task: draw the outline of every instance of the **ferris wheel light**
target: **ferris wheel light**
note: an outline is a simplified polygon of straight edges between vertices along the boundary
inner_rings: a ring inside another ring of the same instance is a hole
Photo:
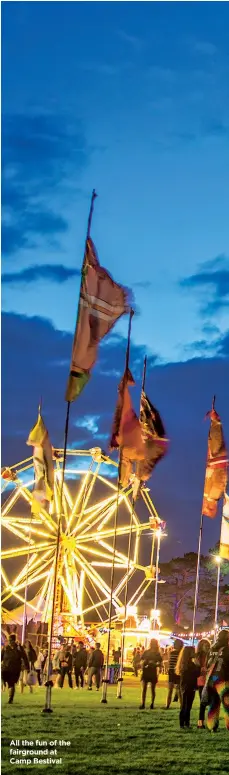
[[[151,582],[145,580],[144,567],[138,562],[139,542],[149,523],[141,523],[129,498],[132,491],[131,487],[119,492],[119,502],[122,506],[122,516],[116,532],[116,546],[114,554],[114,520],[118,492],[117,483],[100,475],[100,461],[90,462],[89,469],[74,466],[66,469],[66,476],[77,481],[77,493],[72,482],[69,490],[68,480],[64,482],[61,533],[57,583],[62,588],[67,608],[71,614],[79,619],[78,624],[83,626],[84,616],[94,611],[102,622],[108,620],[108,613],[111,591],[106,568],[111,568],[114,563],[116,577],[113,592],[113,605],[116,619],[122,609],[127,579],[135,578],[135,592],[128,601],[127,616],[136,615],[138,602]],[[22,502],[25,515],[31,507],[33,497],[32,488],[35,480],[31,476],[32,460],[17,465],[19,484],[17,479],[14,485],[15,491],[3,506],[3,527],[20,539],[17,548],[13,547],[2,552],[3,560],[13,560],[19,557],[23,566],[12,584],[3,570],[4,590],[4,600],[10,599],[11,594],[23,603],[25,602],[25,586],[29,588],[39,583],[37,607],[28,601],[28,606],[45,621],[51,616],[53,593],[58,517],[60,511],[59,496],[63,473],[59,456],[56,460],[54,498],[55,511],[51,513],[42,506],[35,517],[17,517],[15,506]],[[97,482],[110,493],[99,501],[94,498],[94,487]],[[147,509],[152,513],[157,514],[150,499],[149,493],[144,492]],[[127,549],[130,526],[130,515],[132,520],[132,536],[131,553],[128,559]],[[91,458],[88,452],[81,451],[68,452],[68,454]],[[27,471],[28,481],[21,482],[23,469]],[[107,467],[114,462],[106,458]]]

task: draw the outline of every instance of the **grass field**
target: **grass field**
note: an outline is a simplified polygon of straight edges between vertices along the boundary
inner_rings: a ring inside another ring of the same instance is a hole
[[[116,699],[116,687],[108,686],[108,706],[100,704],[101,695],[94,690],[89,693],[87,689],[76,691],[67,689],[52,691],[53,713],[48,716],[41,713],[44,702],[44,688],[37,688],[30,695],[27,688],[22,696],[17,689],[13,705],[7,705],[7,693],[2,694],[2,772],[13,775],[17,772],[38,771],[47,775],[62,773],[81,775],[135,775],[139,773],[149,775],[220,775],[229,775],[229,736],[224,726],[224,719],[220,719],[220,729],[216,735],[212,735],[206,730],[201,731],[196,728],[198,713],[198,698],[196,698],[191,721],[193,727],[189,730],[179,730],[178,706],[174,703],[169,711],[164,711],[166,688],[158,688],[154,710],[139,711],[140,686],[137,680],[135,685],[130,687],[123,686],[123,697],[121,701]],[[9,748],[11,740],[26,739],[30,741],[46,741],[63,739],[71,742],[71,747],[58,749],[58,756],[62,758],[62,765],[18,765],[10,764]]]

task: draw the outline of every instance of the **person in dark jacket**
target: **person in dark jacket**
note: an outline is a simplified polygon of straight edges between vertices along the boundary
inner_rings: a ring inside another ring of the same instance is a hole
[[[202,697],[205,704],[210,706],[208,712],[207,725],[210,731],[215,732],[217,731],[219,724],[220,707],[222,702],[225,718],[225,725],[229,732],[229,630],[221,630],[215,643],[211,648],[209,652],[207,664],[207,674],[205,688],[204,686]]]
[[[144,655],[142,660],[142,664],[143,668],[141,682],[142,680],[142,701],[140,707],[141,710],[145,709],[145,705],[147,690],[148,683],[152,684],[151,685],[151,689],[152,699],[150,709],[154,709],[155,693],[155,689],[157,681],[158,675],[158,669],[162,664],[162,657],[160,653],[159,648],[158,642],[155,638],[150,641],[150,645],[149,649],[145,650]]]
[[[195,692],[197,688],[197,680],[200,673],[200,666],[194,663],[195,653],[195,646],[185,646],[180,653],[176,667],[176,672],[180,679],[181,706],[180,711],[180,728],[190,727],[190,716],[191,710],[195,696]]]
[[[166,709],[169,709],[172,699],[173,690],[176,686],[176,694],[181,700],[180,693],[180,679],[176,673],[176,666],[179,655],[183,647],[183,641],[177,638],[174,642],[174,645],[170,652],[169,658],[168,673],[169,682],[168,685],[168,693],[167,698]]]
[[[9,704],[12,704],[15,692],[15,685],[19,679],[23,663],[26,670],[29,670],[29,662],[25,651],[21,644],[17,643],[15,634],[11,634],[9,637],[8,643],[4,646],[1,653],[2,669],[2,678],[3,682],[8,684],[9,692]]]
[[[96,686],[96,690],[99,691],[101,680],[101,674],[104,663],[104,656],[100,648],[100,643],[96,643],[95,649],[93,651],[89,659],[88,668],[89,668],[88,673],[88,690],[92,690],[92,679],[95,675]]]
[[[84,685],[84,675],[87,665],[87,653],[85,648],[83,642],[79,642],[79,646],[77,650],[74,651],[73,656],[73,665],[75,676],[76,688],[79,688],[79,680],[82,689]]]
[[[200,667],[200,674],[197,680],[197,686],[199,694],[200,704],[198,726],[199,729],[205,729],[204,719],[205,721],[205,715],[206,705],[201,701],[203,690],[205,684],[207,672],[207,664],[208,656],[210,648],[210,642],[207,638],[202,638],[199,642],[196,649],[195,659],[195,663]]]
[[[72,655],[67,645],[63,645],[65,646],[60,650],[59,655],[60,674],[59,687],[63,688],[65,676],[67,673],[68,679],[69,687],[73,689],[72,678]]]

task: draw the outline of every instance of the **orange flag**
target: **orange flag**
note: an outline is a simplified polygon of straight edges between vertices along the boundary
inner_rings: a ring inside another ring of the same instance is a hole
[[[133,469],[133,462],[144,459],[144,443],[142,438],[141,427],[139,420],[133,408],[129,391],[129,385],[134,385],[135,383],[129,369],[124,375],[120,383],[118,390],[118,399],[113,423],[112,434],[110,445],[111,449],[121,448],[121,481],[123,488],[128,485]]]
[[[202,509],[202,514],[213,519],[217,513],[218,500],[223,496],[227,484],[228,454],[224,438],[222,426],[220,418],[214,408],[208,414],[211,421],[208,439],[208,449],[206,473],[205,478],[204,493]]]

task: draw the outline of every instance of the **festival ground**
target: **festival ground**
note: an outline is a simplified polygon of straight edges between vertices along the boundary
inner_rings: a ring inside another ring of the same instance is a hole
[[[229,770],[228,757],[228,733],[224,726],[224,719],[220,717],[220,730],[214,735],[205,730],[197,730],[198,709],[199,699],[196,697],[191,719],[192,728],[188,730],[179,730],[178,705],[174,703],[169,711],[164,711],[166,688],[158,687],[154,710],[139,711],[140,691],[140,683],[135,679],[135,685],[124,687],[122,701],[116,700],[116,686],[108,686],[108,706],[100,705],[100,694],[95,691],[62,689],[53,691],[53,713],[48,716],[41,713],[44,702],[44,688],[36,688],[32,694],[28,694],[28,688],[22,696],[17,689],[13,706],[7,705],[7,693],[2,694],[2,773],[37,772],[47,775],[62,773],[69,775],[108,775],[108,773],[127,775],[151,775],[204,775],[215,774],[228,775]],[[11,740],[24,739],[45,741],[59,739],[71,742],[71,746],[61,750],[62,765],[16,766],[10,763],[9,749]],[[149,693],[147,705],[151,704]]]

